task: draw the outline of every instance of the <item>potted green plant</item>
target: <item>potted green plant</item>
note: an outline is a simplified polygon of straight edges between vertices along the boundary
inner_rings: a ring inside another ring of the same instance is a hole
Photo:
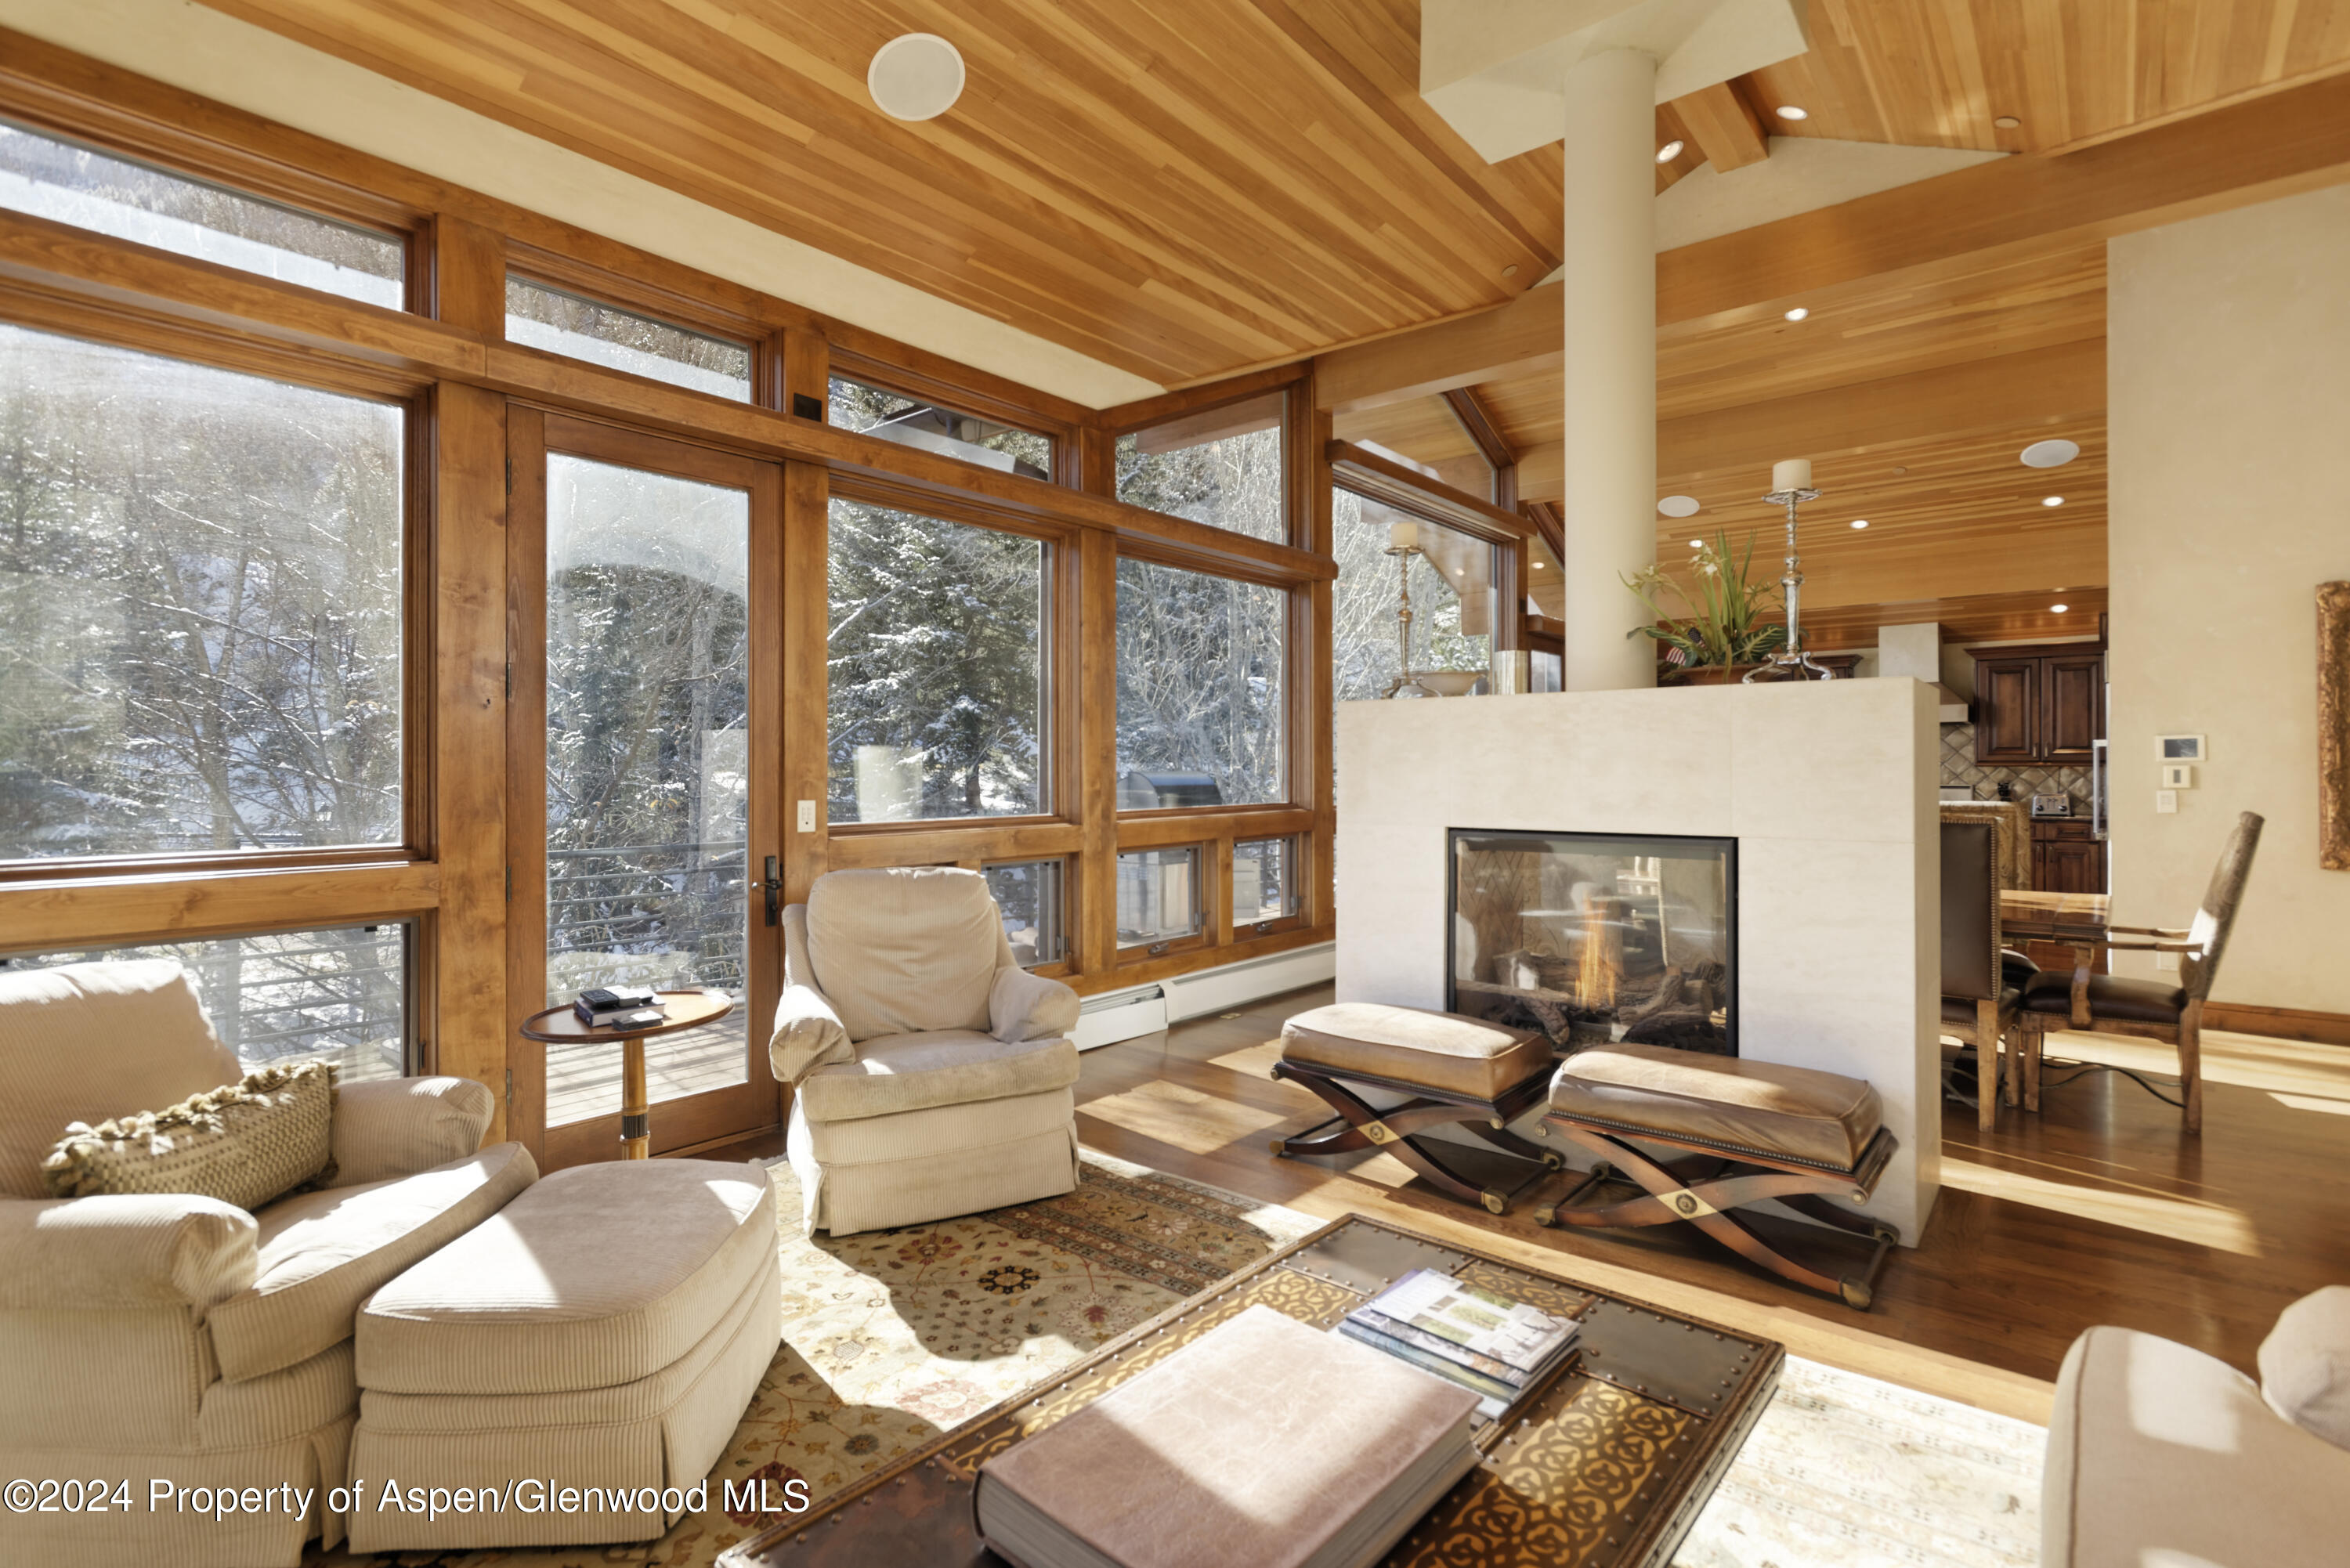
[[[1681,672],[1678,684],[1725,683],[1742,678],[1746,670],[1768,660],[1785,642],[1782,590],[1776,581],[1757,583],[1748,576],[1753,542],[1751,535],[1742,554],[1732,550],[1725,530],[1689,558],[1688,582],[1656,564],[1621,580],[1651,613],[1651,623],[1635,628],[1627,636],[1646,636],[1662,646],[1660,656]],[[1692,614],[1674,615],[1664,607],[1669,596]]]

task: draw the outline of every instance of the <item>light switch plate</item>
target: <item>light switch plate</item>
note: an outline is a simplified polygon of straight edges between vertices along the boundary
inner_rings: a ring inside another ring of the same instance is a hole
[[[804,833],[813,833],[816,826],[816,803],[813,800],[802,800],[797,803],[797,831]]]
[[[2158,971],[2174,972],[2179,969],[2179,954],[2168,952],[2158,952],[2155,956],[2155,967]]]
[[[2156,792],[2155,802],[2155,809],[2158,814],[2175,814],[2178,809],[2178,792],[2174,789],[2163,789]]]
[[[2162,768],[2162,784],[2167,789],[2190,789],[2196,787],[2194,765],[2186,763],[2165,763]]]

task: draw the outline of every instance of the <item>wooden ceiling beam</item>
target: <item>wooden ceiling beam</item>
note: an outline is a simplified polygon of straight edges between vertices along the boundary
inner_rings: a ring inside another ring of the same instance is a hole
[[[1658,256],[1658,313],[1660,327],[1727,317],[1834,286],[1977,253],[2072,245],[2350,180],[2350,74],[2314,82],[2064,156],[2019,155],[1666,252]],[[1563,292],[1554,286],[1531,289],[1506,306],[1323,355],[1316,359],[1317,387],[1326,408],[1363,408],[1492,380],[1557,372],[1563,359]]]
[[[1717,173],[1729,171],[1767,160],[1769,152],[1768,136],[1759,118],[1731,83],[1722,81],[1671,101],[1670,106]]]
[[[1315,361],[1316,399],[1319,407],[1340,414],[1434,395],[1459,387],[1531,375],[1557,373],[1563,366],[1564,315],[1561,286],[1532,287],[1508,305],[1318,356]]]
[[[2130,233],[2350,180],[2350,75],[2315,82],[2064,156],[2017,155],[1666,252],[1657,258],[1659,323],[1694,320],[1965,254]]]

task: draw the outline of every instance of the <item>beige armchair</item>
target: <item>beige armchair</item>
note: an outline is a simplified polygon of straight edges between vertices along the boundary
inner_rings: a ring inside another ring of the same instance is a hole
[[[1029,974],[1014,963],[999,911],[980,874],[951,867],[831,872],[816,880],[806,903],[785,909],[785,981],[769,1050],[776,1078],[795,1087],[787,1137],[787,1156],[802,1185],[806,1228],[842,1234],[914,1224],[1036,1199],[1072,1190],[1078,1180],[1074,1096],[1078,998],[1067,985]]]
[[[2334,1285],[2288,1306],[2258,1352],[2258,1381],[2211,1355],[2150,1334],[2112,1326],[2091,1327],[2074,1343],[2059,1372],[2043,1471],[2042,1568],[2339,1568],[2350,1538],[2350,1288]]]
[[[0,973],[0,1475],[129,1479],[131,1508],[100,1513],[0,1513],[0,1562],[112,1565],[132,1561],[241,1568],[298,1563],[307,1537],[332,1546],[345,1532],[328,1491],[341,1485],[358,1401],[351,1339],[359,1305],[382,1283],[490,1216],[536,1177],[530,1155],[516,1143],[479,1148],[494,1101],[483,1085],[449,1076],[351,1084],[338,1089],[332,1124],[334,1185],[282,1198],[255,1212],[192,1194],[47,1198],[39,1163],[69,1124],[161,1109],[242,1076],[242,1065],[216,1037],[182,970],[164,960]],[[177,1488],[293,1489],[264,1511],[199,1516]],[[154,1507],[147,1489],[158,1482],[173,1490]]]

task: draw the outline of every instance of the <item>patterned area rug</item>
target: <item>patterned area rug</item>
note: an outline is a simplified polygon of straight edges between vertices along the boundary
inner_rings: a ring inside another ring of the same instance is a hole
[[[787,1166],[775,1166],[785,1284],[785,1342],[711,1480],[803,1480],[818,1501],[1073,1362],[1137,1324],[1315,1228],[1311,1218],[1087,1152],[1082,1186],[1063,1198],[928,1226],[832,1240],[801,1233],[797,1184]],[[1676,1560],[1680,1568],[2026,1568],[2036,1561],[2041,1429],[1848,1373],[1791,1358],[1778,1395]],[[659,1542],[606,1547],[354,1556],[340,1550],[309,1557],[316,1568],[589,1568],[602,1563],[698,1568],[778,1517],[712,1511],[683,1520]]]

